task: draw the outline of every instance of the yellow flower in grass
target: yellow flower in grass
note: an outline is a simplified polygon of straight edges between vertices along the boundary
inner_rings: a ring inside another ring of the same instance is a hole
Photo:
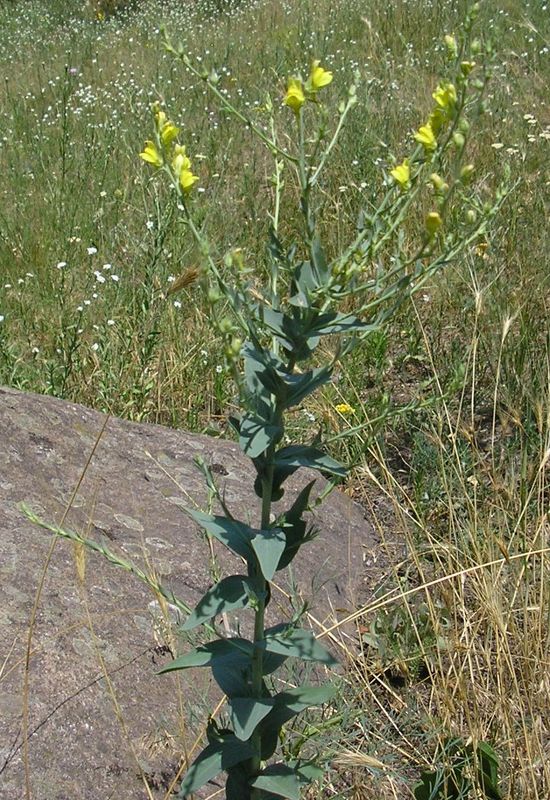
[[[427,123],[418,130],[414,136],[415,140],[421,144],[426,152],[429,153],[433,152],[437,147],[437,142],[435,134],[430,123]]]
[[[320,89],[328,85],[332,82],[333,78],[332,72],[326,70],[320,66],[320,60],[315,60],[312,64],[310,75],[305,88],[311,93],[314,94]]]
[[[165,122],[160,130],[160,136],[163,146],[167,148],[172,144],[179,134],[179,129],[170,121]]]
[[[402,163],[391,170],[390,174],[398,184],[402,190],[407,190],[410,186],[410,171],[409,160],[405,159]]]
[[[158,151],[156,146],[154,142],[148,140],[145,144],[144,150],[140,154],[140,156],[143,160],[157,168],[161,167],[163,164],[163,160],[161,155]]]
[[[449,120],[449,118],[444,110],[440,107],[436,107],[430,115],[428,120],[428,124],[432,129],[436,137],[444,126]]]
[[[190,169],[184,169],[180,172],[179,179],[179,183],[182,190],[187,195],[193,188],[195,184],[199,179],[199,177],[193,174]]]
[[[304,104],[306,99],[303,85],[301,80],[297,78],[290,78],[288,83],[287,92],[284,99],[284,103],[292,109],[297,114]]]
[[[191,169],[191,162],[187,155],[185,146],[176,144],[174,150],[172,161],[172,168],[178,177],[182,171]]]
[[[448,82],[440,83],[432,96],[438,106],[448,113],[452,111],[456,105],[457,99],[457,95],[456,90],[453,84]]]
[[[431,211],[427,215],[425,221],[425,226],[428,234],[430,238],[433,238],[442,225],[442,219],[439,213]]]
[[[347,403],[341,403],[334,406],[335,410],[339,413],[343,415],[350,415],[355,413],[355,409]]]

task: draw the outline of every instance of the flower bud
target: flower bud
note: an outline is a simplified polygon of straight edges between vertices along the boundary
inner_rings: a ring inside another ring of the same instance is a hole
[[[207,296],[208,301],[211,305],[215,305],[220,300],[222,296],[220,292],[217,287],[210,287],[208,291]]]
[[[434,189],[438,192],[442,192],[446,184],[441,176],[436,173],[432,173],[430,176],[430,180]]]
[[[464,166],[461,170],[460,174],[460,178],[461,182],[465,184],[468,183],[472,176],[475,169],[474,165],[470,163],[470,164]]]
[[[452,58],[456,58],[458,53],[457,41],[455,37],[451,35],[445,35],[444,40],[448,55]]]
[[[474,224],[477,218],[476,213],[473,209],[469,209],[466,213],[466,220],[468,224]]]
[[[475,66],[475,62],[466,61],[462,61],[460,65],[461,71],[463,76],[466,77],[471,73]]]
[[[457,131],[453,134],[453,141],[458,150],[462,150],[464,147],[465,143],[465,139],[462,133],[461,133]]]
[[[426,217],[425,222],[425,226],[428,234],[431,239],[442,225],[442,218],[438,212],[429,212]]]
[[[220,320],[219,325],[219,331],[223,334],[227,334],[232,332],[234,326],[230,318],[225,317]]]
[[[474,39],[472,42],[470,47],[471,53],[475,55],[480,53],[482,48],[482,47],[481,43],[479,39]]]
[[[469,122],[465,117],[461,118],[458,124],[458,128],[460,132],[464,134],[468,133],[470,129],[470,124]]]

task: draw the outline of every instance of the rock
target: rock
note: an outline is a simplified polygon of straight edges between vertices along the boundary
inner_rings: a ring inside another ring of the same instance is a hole
[[[207,669],[156,676],[157,669],[171,659],[170,649],[186,647],[177,631],[178,609],[163,609],[146,585],[97,554],[85,551],[31,523],[19,507],[23,501],[42,519],[85,534],[158,578],[192,607],[211,583],[209,543],[181,509],[208,505],[204,480],[192,461],[198,455],[210,464],[235,515],[254,524],[258,516],[258,500],[251,490],[251,466],[236,444],[152,425],[128,423],[58,399],[0,388],[0,793],[3,800],[22,800],[27,779],[33,800],[133,800],[164,797],[179,765],[183,749],[202,732],[214,691]],[[296,561],[295,580],[305,596],[312,596],[312,611],[318,619],[333,606],[350,608],[361,580],[364,549],[373,547],[373,532],[359,507],[335,491],[315,515],[322,535],[303,549]],[[23,715],[25,663],[31,614],[37,596],[38,604],[30,648],[25,724]],[[221,545],[214,548],[215,564],[224,574],[238,564]],[[289,610],[282,593],[273,590],[275,618],[279,622]],[[309,476],[301,470],[290,487],[289,496],[307,482]],[[280,586],[288,588],[284,574]]]

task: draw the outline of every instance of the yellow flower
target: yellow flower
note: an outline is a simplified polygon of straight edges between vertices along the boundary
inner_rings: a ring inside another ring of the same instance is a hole
[[[161,167],[163,165],[163,161],[162,157],[159,153],[156,146],[151,140],[146,141],[144,150],[140,154],[140,156],[143,160],[157,168]]]
[[[442,220],[440,214],[437,212],[431,212],[426,215],[425,223],[426,229],[431,239],[442,225]]]
[[[355,409],[347,403],[342,403],[335,405],[335,411],[343,415],[349,415],[355,413]]]
[[[183,170],[191,170],[191,162],[187,155],[185,146],[176,144],[174,148],[174,154],[172,160],[172,168],[178,177]]]
[[[193,174],[190,169],[183,169],[179,175],[179,183],[182,190],[186,195],[192,190],[194,185],[199,179],[199,177]]]
[[[312,64],[310,75],[306,85],[307,90],[313,94],[314,94],[320,89],[326,86],[332,82],[333,78],[332,72],[327,71],[320,66],[320,60],[315,60]]]
[[[415,140],[423,146],[426,152],[433,152],[437,146],[437,141],[434,132],[430,123],[428,123],[420,128],[414,136]]]
[[[448,113],[454,109],[457,101],[457,95],[455,87],[452,83],[445,82],[440,84],[439,84],[436,90],[432,95],[438,106]]]
[[[303,85],[301,80],[297,78],[290,78],[288,83],[287,92],[283,102],[290,107],[297,114],[305,102],[305,95]]]
[[[442,108],[436,107],[429,116],[428,123],[432,129],[435,135],[437,136],[443,127],[449,120],[448,116]]]
[[[452,35],[445,35],[444,40],[449,56],[456,58],[458,52],[458,48],[456,38]]]
[[[390,174],[399,185],[401,189],[405,190],[410,187],[410,171],[409,160],[405,159],[402,163],[391,170]]]
[[[160,137],[163,145],[168,148],[177,137],[179,133],[179,129],[170,121],[166,121],[162,126],[160,130]]]
[[[475,62],[466,61],[462,61],[460,65],[461,71],[464,76],[467,77],[475,67],[476,66]]]

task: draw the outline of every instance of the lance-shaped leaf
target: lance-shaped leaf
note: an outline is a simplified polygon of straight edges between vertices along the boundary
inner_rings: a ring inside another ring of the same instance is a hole
[[[251,658],[254,651],[254,644],[242,638],[237,637],[228,639],[220,639],[198,647],[186,654],[175,659],[160,670],[158,674],[195,667],[212,666],[221,664],[228,666],[234,661],[240,661]]]
[[[252,697],[232,697],[229,704],[231,722],[236,736],[243,741],[249,739],[258,725],[269,713],[272,710],[274,702],[272,698],[267,698],[258,700]]]
[[[359,318],[352,314],[344,314],[337,312],[328,312],[318,316],[310,330],[315,335],[320,336],[344,333],[362,332],[371,328],[371,323],[362,322]]]
[[[221,516],[212,516],[192,509],[188,509],[189,515],[208,533],[213,536],[234,552],[243,557],[244,559],[249,560],[252,555],[252,549],[250,543],[251,539],[254,534],[254,530],[244,523]]]
[[[222,580],[205,593],[182,627],[183,630],[189,630],[223,613],[243,608],[248,604],[250,597],[254,597],[256,590],[255,582],[251,578],[240,575],[232,575]]]
[[[280,763],[267,766],[251,783],[251,785],[289,800],[300,800],[302,787],[308,785],[312,780],[322,777],[323,772],[320,768],[313,764],[302,765],[296,762],[287,764]]]
[[[299,404],[306,397],[315,391],[321,386],[327,383],[330,379],[333,371],[331,367],[323,367],[300,374],[287,375],[283,379],[287,387],[285,403],[286,408]]]
[[[244,654],[239,657],[232,658],[227,660],[219,660],[211,664],[212,674],[221,690],[229,697],[243,697],[255,695],[252,679],[252,662],[250,657]],[[277,670],[286,661],[286,656],[272,653],[265,653],[262,664],[263,676],[268,675]],[[269,696],[267,689],[264,685],[263,696]]]
[[[271,581],[278,567],[279,562],[286,545],[286,539],[284,533],[279,527],[271,529],[258,531],[255,536],[251,539],[251,544],[259,563],[262,573],[266,580]]]
[[[239,432],[239,444],[243,452],[251,458],[255,458],[259,456],[268,449],[271,445],[279,442],[283,435],[283,427],[267,419],[267,420],[256,414],[248,413],[241,418]]]
[[[338,665],[337,661],[328,650],[319,643],[311,631],[295,627],[290,624],[281,624],[267,630],[265,638],[257,645],[269,652],[299,658],[303,660],[319,662],[332,667]]]
[[[291,445],[275,452],[274,462],[276,467],[286,468],[291,467],[307,467],[338,476],[345,477],[347,471],[343,466],[319,449],[312,446],[296,445]]]
[[[293,559],[302,545],[314,538],[317,534],[316,529],[312,526],[308,529],[306,522],[302,517],[306,510],[309,504],[309,497],[316,480],[313,480],[303,488],[290,509],[283,516],[283,530],[285,535],[286,541],[285,549],[282,555],[277,568],[279,570],[285,568]]]
[[[189,794],[195,791],[217,775],[222,771],[227,770],[248,759],[254,754],[254,749],[250,743],[242,741],[232,734],[225,734],[220,740],[208,745],[199,755],[184,776],[179,789],[179,797],[184,798]]]
[[[260,730],[262,745],[262,760],[270,759],[277,747],[280,730],[284,724],[310,706],[321,705],[331,700],[336,692],[336,688],[332,683],[320,687],[310,686],[304,686],[282,692],[273,698],[273,708],[260,725]]]

